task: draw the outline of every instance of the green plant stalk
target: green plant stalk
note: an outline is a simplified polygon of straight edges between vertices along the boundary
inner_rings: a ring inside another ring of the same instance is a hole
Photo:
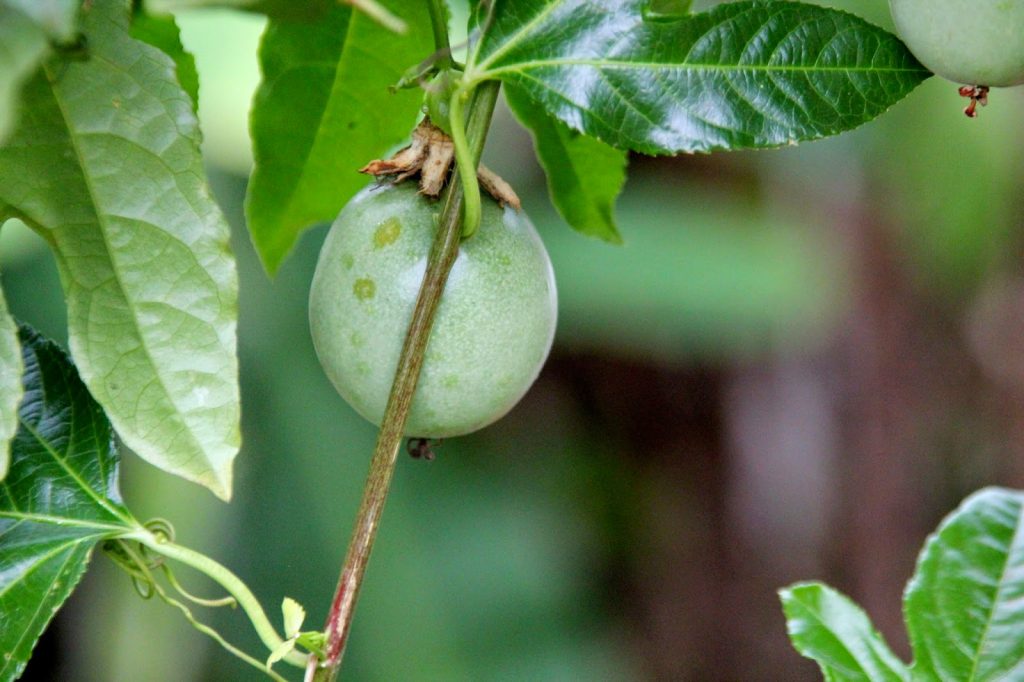
[[[160,585],[152,574],[143,557],[134,551],[129,543],[120,539],[121,549],[132,561],[139,573],[136,577],[146,582],[157,596],[165,603],[179,610],[189,623],[200,632],[212,638],[224,649],[241,660],[264,673],[276,682],[287,682],[287,680],[262,663],[228,642],[213,628],[197,620],[187,605],[178,600],[171,597]]]
[[[477,177],[477,168],[479,161],[479,153],[475,154],[468,139],[465,124],[464,105],[470,95],[471,90],[460,86],[452,95],[449,111],[451,134],[459,177],[464,195],[464,215],[462,229],[462,238],[472,237],[478,228],[481,220],[481,201],[479,185]]]
[[[276,650],[284,641],[271,622],[257,599],[242,580],[227,568],[214,560],[196,551],[169,541],[145,529],[141,529],[137,532],[120,536],[122,540],[138,542],[156,553],[191,567],[208,576],[224,588],[235,600],[248,617],[261,641],[271,651]],[[300,667],[305,666],[307,657],[298,652],[292,651],[284,659],[287,663]]]
[[[439,57],[435,63],[441,70],[452,67],[454,64],[452,57],[448,33],[448,27],[444,9],[441,3],[432,1],[427,3],[430,13],[435,46],[438,52]]]
[[[457,257],[461,235],[463,190],[459,180],[453,180],[445,194],[437,231],[410,324],[407,332],[372,459],[362,501],[325,628],[327,643],[324,660],[310,659],[306,677],[307,682],[335,682],[339,673],[357,599],[395,469],[400,444],[423,362],[429,335],[448,275]],[[469,153],[475,169],[483,148],[500,85],[495,81],[480,84],[471,103],[467,135]]]

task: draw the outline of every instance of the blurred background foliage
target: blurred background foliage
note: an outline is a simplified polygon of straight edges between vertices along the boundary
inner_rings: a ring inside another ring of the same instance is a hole
[[[626,246],[614,247],[573,234],[552,210],[526,134],[500,109],[487,150],[488,163],[514,184],[550,249],[560,287],[561,319],[554,353],[536,386],[508,418],[477,434],[441,445],[436,462],[402,460],[360,605],[344,671],[348,680],[812,680],[820,674],[790,649],[774,589],[799,579],[823,578],[856,598],[905,657],[899,598],[925,534],[968,492],[987,483],[1024,487],[1024,283],[1020,264],[1024,215],[1024,89],[996,92],[977,120],[965,119],[955,85],[933,78],[886,116],[848,135],[784,150],[664,159],[635,158],[617,214]],[[273,282],[263,274],[245,232],[241,208],[248,165],[247,107],[259,74],[254,56],[262,22],[252,14],[195,10],[180,16],[186,45],[195,52],[202,80],[201,113],[214,190],[234,226],[241,281],[240,344],[245,438],[233,503],[224,505],[205,492],[125,456],[123,489],[138,517],[165,516],[177,526],[179,540],[217,557],[247,580],[272,613],[286,594],[306,604],[315,627],[325,615],[361,490],[375,431],[339,399],[319,370],[307,332],[306,296],[324,226],[310,231]],[[162,604],[137,598],[127,577],[98,555],[80,589],[46,635],[24,679],[95,682],[256,679]],[[15,315],[64,340],[64,309],[56,270],[43,243],[22,227],[7,225],[0,246],[3,283]],[[204,614],[237,643],[260,650],[243,617],[226,611]],[[891,28],[885,0],[824,1]],[[196,592],[213,587],[184,574]]]

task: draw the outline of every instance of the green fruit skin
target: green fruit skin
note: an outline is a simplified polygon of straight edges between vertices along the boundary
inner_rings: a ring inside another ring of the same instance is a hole
[[[890,8],[899,34],[916,58],[930,70],[943,77],[962,84],[1007,87],[1024,83],[1024,0],[890,0]]]
[[[536,379],[552,345],[557,315],[556,287],[549,257],[535,229],[524,213],[502,208],[485,197],[480,231],[461,245],[437,313],[405,431],[410,436],[440,438],[470,433],[495,421],[512,409]],[[322,367],[342,397],[363,417],[380,425],[433,240],[440,206],[419,195],[415,186],[408,183],[391,187],[370,187],[360,193],[343,209],[325,240],[313,279],[310,296],[311,333]]]

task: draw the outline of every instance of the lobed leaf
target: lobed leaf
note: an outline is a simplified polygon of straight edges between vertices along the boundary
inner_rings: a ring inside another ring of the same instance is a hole
[[[121,503],[117,487],[118,463],[112,440],[113,432],[101,408],[93,401],[66,354],[56,345],[23,326],[20,333],[24,366],[24,397],[18,416],[20,426],[13,443],[10,473],[0,487],[0,682],[16,679],[25,666],[37,639],[83,575],[92,549],[98,541],[132,530],[137,524]]]
[[[10,450],[10,443],[17,429],[18,417],[18,407],[23,396],[22,381],[23,366],[20,347],[17,337],[17,327],[7,310],[2,291],[0,291],[0,482],[5,478],[8,469]]]
[[[255,165],[246,199],[246,214],[252,239],[268,272],[274,274],[301,232],[315,223],[333,220],[348,200],[368,182],[357,170],[409,136],[423,97],[418,89],[390,92],[389,88],[408,70],[432,51],[430,22],[425,3],[414,0],[390,0],[384,5],[408,24],[409,32],[399,37],[370,18],[347,7],[337,6],[316,24],[271,19],[262,40],[259,57],[264,78],[254,98],[251,121]]]
[[[802,583],[780,590],[789,636],[795,648],[803,655],[816,661],[828,682],[902,682],[910,679],[907,667],[889,648],[863,611],[849,599],[826,585],[815,583]]]
[[[988,681],[1024,679],[1024,513],[1024,493],[990,487],[971,496],[949,517],[929,539],[919,558],[915,575],[908,585],[903,604],[915,658],[913,668],[914,679],[951,681],[955,680]]]
[[[209,194],[199,150],[200,135],[191,100],[177,82],[174,63],[159,50],[129,37],[129,9],[122,0],[93,0],[81,10],[89,57],[48,63],[24,88],[25,108],[18,127],[0,151],[0,215],[16,215],[39,231],[55,250],[68,303],[70,347],[84,381],[127,445],[156,466],[209,487],[224,499],[231,495],[231,462],[240,447],[236,349],[237,285],[234,259],[229,248],[227,223]]]
[[[506,87],[505,94],[508,105],[516,117],[533,135],[537,155],[546,173],[549,195],[553,204],[569,225],[580,232],[614,243],[621,243],[622,239],[615,225],[614,212],[615,201],[625,182],[627,159],[626,153],[595,139],[580,134],[549,115],[515,85]]]
[[[752,0],[722,4],[709,11],[674,21],[644,21],[645,0],[625,0],[613,3],[596,0],[495,0],[491,17],[466,68],[470,82],[496,78],[520,87],[549,112],[576,130],[620,148],[652,154],[772,147],[833,135],[856,127],[883,113],[930,75],[895,36],[853,15],[817,5],[769,0]]]

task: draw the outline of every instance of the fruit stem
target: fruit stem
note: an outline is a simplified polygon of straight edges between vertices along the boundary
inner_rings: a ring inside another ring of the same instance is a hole
[[[457,257],[461,235],[463,192],[461,182],[454,178],[443,198],[443,207],[423,280],[405,339],[375,448],[354,529],[327,620],[325,633],[327,640],[324,660],[310,659],[305,676],[306,682],[335,682],[339,672],[357,599],[395,469],[400,444],[423,362],[429,335],[448,275]],[[493,80],[479,85],[470,104],[467,131],[469,151],[475,161],[479,161],[501,84]]]

